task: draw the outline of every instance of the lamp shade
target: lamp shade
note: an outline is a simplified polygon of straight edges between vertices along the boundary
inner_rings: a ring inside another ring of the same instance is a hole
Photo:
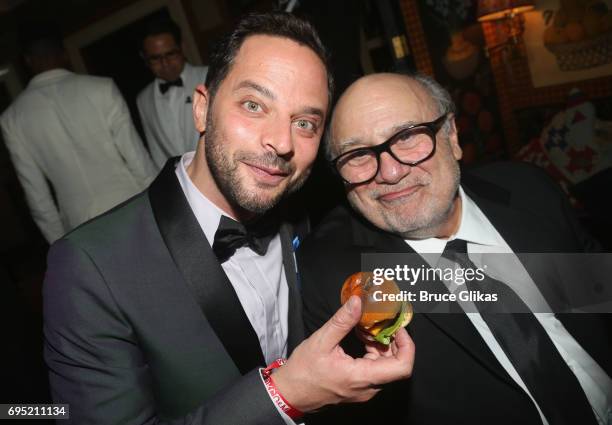
[[[511,13],[516,14],[525,12],[534,8],[534,0],[479,0],[478,3],[477,15],[480,22],[485,21],[500,19]]]

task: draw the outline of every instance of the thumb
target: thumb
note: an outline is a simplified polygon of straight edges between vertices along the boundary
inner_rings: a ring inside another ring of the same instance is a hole
[[[330,351],[335,348],[346,335],[358,324],[361,317],[361,299],[357,296],[353,295],[349,299],[317,332],[322,349]]]

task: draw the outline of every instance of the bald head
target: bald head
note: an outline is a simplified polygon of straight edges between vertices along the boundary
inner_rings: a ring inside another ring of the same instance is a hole
[[[454,112],[454,105],[447,91],[432,79],[422,75],[407,75],[388,73],[379,73],[361,77],[348,87],[339,99],[333,112],[329,130],[326,135],[325,148],[327,158],[331,159],[341,153],[341,143],[349,147],[355,144],[350,140],[338,140],[338,130],[349,126],[354,117],[362,112],[373,114],[386,110],[396,104],[403,107],[408,106],[419,109],[426,109],[434,114],[440,115],[446,112]]]
[[[348,87],[337,102],[336,113],[342,113],[347,106],[351,106],[374,99],[381,100],[387,99],[387,94],[395,92],[400,93],[405,96],[426,95],[422,86],[414,77],[400,74],[388,73],[380,73],[376,74],[372,74],[359,78]]]
[[[426,77],[391,74],[374,74],[359,79],[344,92],[334,110],[328,134],[328,156],[334,158],[344,154],[335,164],[346,183],[347,196],[351,205],[375,226],[406,238],[420,238],[449,236],[457,227],[460,211],[457,194],[460,176],[458,162],[462,154],[459,144],[453,114],[453,104],[447,92],[436,82]]]

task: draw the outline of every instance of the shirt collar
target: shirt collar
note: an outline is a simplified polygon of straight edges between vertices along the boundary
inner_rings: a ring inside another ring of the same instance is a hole
[[[194,158],[195,152],[193,151],[184,154],[181,158],[176,168],[176,174],[188,202],[207,239],[212,246],[219,222],[222,215],[230,216],[205,197],[195,185],[192,181],[187,172],[188,167]]]
[[[461,239],[465,240],[469,243],[491,246],[504,246],[503,240],[500,240],[498,233],[482,211],[469,196],[468,197],[460,186],[459,192],[462,202],[462,214],[460,226],[458,231],[451,239]]]
[[[165,96],[161,93],[159,89],[159,85],[166,82],[167,81],[157,77],[156,77],[153,82],[155,95],[158,97],[163,97]],[[185,61],[184,67],[179,77],[180,78],[182,79],[183,83],[183,89],[185,89],[186,80],[186,76],[191,65],[186,62]]]
[[[504,246],[503,240],[500,240],[498,233],[493,226],[480,209],[468,195],[464,191],[462,187],[459,187],[459,194],[462,204],[462,208],[459,228],[456,234],[451,236],[448,240],[440,238],[431,238],[419,240],[405,240],[417,253],[442,253],[448,241],[455,239],[461,239],[465,240],[469,243],[491,246]]]
[[[45,71],[36,75],[30,80],[29,85],[37,85],[42,84],[50,80],[65,76],[65,75],[72,74],[72,72],[66,69],[61,68],[58,68],[46,71]]]

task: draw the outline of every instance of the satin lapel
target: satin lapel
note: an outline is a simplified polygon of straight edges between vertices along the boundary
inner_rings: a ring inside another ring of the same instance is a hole
[[[559,280],[555,270],[554,262],[543,261],[542,257],[530,254],[574,252],[576,247],[569,245],[566,239],[548,220],[527,211],[510,206],[510,202],[496,202],[485,197],[479,196],[466,190],[469,195],[476,203],[520,260],[523,266],[548,303],[553,311],[565,311],[569,306],[568,294]]]
[[[289,355],[298,344],[305,338],[305,334],[302,313],[302,303],[294,254],[293,243],[293,226],[288,223],[283,223],[280,229],[280,233],[282,249],[283,265],[287,281],[289,298],[288,319],[288,336],[287,349]]]
[[[193,96],[194,88],[199,84],[204,82],[198,80],[196,68],[189,66],[184,83],[184,88],[183,111],[182,117],[183,125],[183,136],[184,140],[182,142],[186,149],[185,151],[190,151],[196,148],[199,136],[195,126],[193,115]],[[187,97],[191,101],[187,103]]]
[[[181,116],[183,123],[182,128],[182,132],[183,140],[180,141],[181,144],[185,146],[185,151],[190,151],[194,149],[197,145],[197,141],[198,137],[195,128],[192,109],[192,101],[189,103],[186,102],[187,97],[192,100],[192,93],[187,94],[187,89],[185,95],[182,101],[182,112]]]
[[[575,252],[576,247],[569,245],[547,221],[539,217],[506,205],[496,203],[469,193],[515,253],[548,253],[563,252],[568,253]],[[612,373],[612,358],[610,352],[612,329],[612,320],[608,314],[562,314],[555,315],[563,324],[566,329],[595,360],[605,369],[608,374]],[[546,273],[546,268],[542,266],[540,259],[518,255],[530,276],[554,311],[563,311],[566,304],[565,295],[560,287],[559,282]]]
[[[155,126],[158,137],[161,142],[160,147],[165,155],[173,155],[173,153],[168,151],[168,141],[173,142],[173,140],[168,134],[163,124],[168,118],[161,113],[157,106],[155,90],[160,90],[154,79],[150,92],[150,101],[148,106],[152,109],[153,113],[152,116],[157,118],[153,120],[153,125]]]
[[[516,388],[516,384],[500,364],[466,315],[462,313],[420,313],[415,316],[415,320],[419,320],[419,316],[430,321],[445,334],[471,355],[492,373]],[[415,251],[398,236],[374,230],[370,226],[366,227],[360,226],[362,234],[358,238],[361,245],[365,242],[371,244],[375,251],[381,253],[404,253],[415,254]],[[459,311],[460,307],[455,302],[452,311]],[[443,282],[428,282],[444,286]],[[424,260],[417,267],[421,264],[428,265]]]
[[[548,228],[550,225],[544,220],[525,211],[513,208],[507,204],[499,203],[483,197],[473,194],[470,190],[465,190],[468,194],[475,202],[489,220],[515,253],[530,253],[559,252],[561,242],[550,238],[557,233],[553,228]]]
[[[215,256],[210,246],[186,200],[175,174],[176,158],[169,160],[149,189],[149,195],[154,215],[161,234],[173,260],[190,287],[206,318],[240,371],[243,375],[255,368],[265,364],[259,340],[248,319],[232,286]]]

